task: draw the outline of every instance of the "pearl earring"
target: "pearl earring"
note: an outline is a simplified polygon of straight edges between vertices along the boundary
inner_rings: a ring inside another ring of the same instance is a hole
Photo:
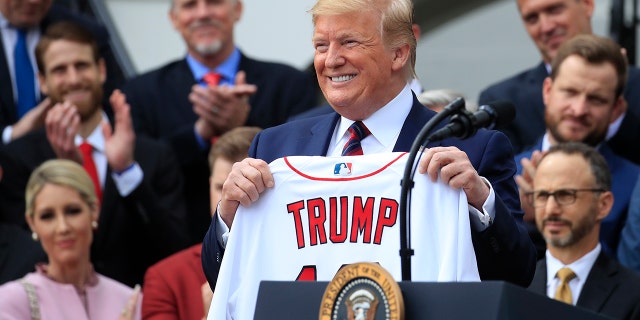
[[[93,221],[92,220],[91,225],[94,230],[97,230],[98,229],[98,225],[97,221]]]
[[[32,232],[32,236],[31,234],[33,240],[36,241],[38,241],[38,235],[34,232]]]

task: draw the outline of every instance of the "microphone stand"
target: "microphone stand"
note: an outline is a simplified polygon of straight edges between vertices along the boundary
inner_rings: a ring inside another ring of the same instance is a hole
[[[414,141],[410,150],[401,183],[400,212],[400,249],[401,265],[402,281],[411,281],[411,256],[415,254],[411,246],[410,209],[410,194],[414,184],[413,178],[417,168],[417,163],[414,164],[418,152],[422,152],[424,148],[431,140],[426,135],[438,124],[443,120],[452,114],[458,113],[465,108],[465,101],[461,98],[456,98],[439,113],[428,121],[418,134]]]

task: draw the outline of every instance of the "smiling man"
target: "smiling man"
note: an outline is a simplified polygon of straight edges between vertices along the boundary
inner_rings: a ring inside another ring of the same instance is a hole
[[[0,145],[6,144],[30,132],[43,127],[46,112],[51,106],[50,100],[44,98],[40,91],[37,76],[34,53],[36,44],[49,25],[62,21],[72,21],[81,25],[93,33],[99,44],[100,54],[106,62],[109,77],[104,86],[105,90],[110,92],[123,82],[124,76],[112,52],[107,30],[94,19],[71,11],[63,6],[55,3],[51,0],[0,0],[0,66],[0,78],[3,84],[0,88]],[[25,44],[24,50],[19,50],[21,44]],[[112,110],[106,110],[109,115]]]
[[[409,150],[419,131],[436,113],[424,107],[412,92],[409,83],[414,75],[416,41],[412,29],[412,4],[410,0],[366,1],[342,0],[319,0],[311,10],[315,30],[312,39],[315,51],[314,64],[319,84],[328,102],[336,112],[318,117],[290,122],[284,125],[264,130],[255,138],[247,159],[235,165],[223,186],[222,198],[210,229],[203,243],[203,268],[211,284],[217,276],[225,243],[224,230],[231,227],[239,205],[251,206],[267,188],[272,188],[274,183],[268,163],[280,157],[295,155],[320,156],[342,156],[352,132],[361,131],[370,133],[360,139],[361,154],[375,154]],[[506,137],[497,131],[480,130],[469,140],[450,139],[428,145],[419,167],[420,174],[428,174],[434,182],[438,176],[452,188],[464,190],[470,209],[470,227],[479,271],[482,280],[499,279],[527,286],[531,279],[535,262],[534,249],[522,225],[522,214],[513,177],[515,165],[510,157],[512,153]],[[265,253],[272,259],[283,250],[273,247],[273,252]],[[291,256],[280,259],[286,261],[297,257]]]
[[[46,114],[44,130],[38,130],[10,143],[3,148],[0,155],[0,165],[6,172],[0,184],[0,205],[3,209],[1,220],[24,226],[24,191],[30,172],[46,160],[57,158],[73,160],[84,165],[93,180],[102,210],[92,249],[92,260],[96,271],[131,286],[141,283],[146,268],[164,257],[185,247],[188,243],[185,206],[182,196],[182,179],[176,159],[169,147],[143,137],[136,137],[131,122],[129,107],[123,94],[115,90],[110,99],[115,115],[113,128],[101,105],[103,93],[102,86],[106,77],[104,60],[100,57],[97,44],[91,33],[74,23],[62,22],[49,27],[36,48],[36,53],[42,90],[50,97],[52,105]]]

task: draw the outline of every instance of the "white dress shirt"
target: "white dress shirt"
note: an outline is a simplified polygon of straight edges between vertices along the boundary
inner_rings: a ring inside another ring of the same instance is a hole
[[[558,270],[565,267],[570,268],[576,275],[576,277],[572,279],[568,283],[572,293],[572,304],[576,305],[582,289],[589,274],[589,273],[601,251],[601,246],[599,242],[594,249],[579,259],[569,265],[565,265],[560,261],[551,255],[551,254],[547,249],[546,253],[547,275],[547,282],[546,286],[547,290],[547,296],[553,299],[556,291],[561,282],[558,277],[556,277]]]

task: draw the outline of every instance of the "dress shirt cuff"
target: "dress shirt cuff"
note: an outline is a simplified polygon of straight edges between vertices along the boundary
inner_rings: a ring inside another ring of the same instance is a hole
[[[230,230],[229,229],[220,216],[219,212],[220,208],[220,204],[218,203],[216,210],[216,214],[215,214],[217,226],[216,231],[216,237],[222,248],[225,249],[229,235]]]
[[[134,162],[135,163],[124,171],[119,173],[112,172],[111,175],[114,181],[119,193],[123,197],[125,197],[132,193],[142,182],[144,174],[138,163]]]
[[[492,223],[495,217],[495,193],[489,181],[485,178],[481,177],[485,183],[489,186],[490,192],[482,207],[483,211],[481,211],[469,205],[470,221],[473,229],[477,231],[482,231],[489,227]]]
[[[3,129],[2,136],[2,140],[5,145],[11,142],[12,128],[12,126],[7,126]]]

